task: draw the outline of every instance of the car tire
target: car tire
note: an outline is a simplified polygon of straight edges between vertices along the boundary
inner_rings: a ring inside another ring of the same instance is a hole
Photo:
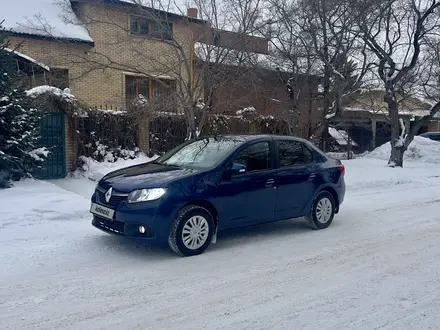
[[[330,226],[333,220],[335,213],[335,202],[334,198],[331,193],[325,191],[321,191],[316,197],[312,205],[309,215],[305,217],[306,222],[308,226],[315,230],[324,229]]]
[[[207,248],[211,242],[214,231],[214,220],[212,214],[206,209],[200,206],[194,205],[190,205],[183,208],[179,213],[177,217],[171,226],[168,241],[170,248],[179,255],[184,257],[202,254]]]

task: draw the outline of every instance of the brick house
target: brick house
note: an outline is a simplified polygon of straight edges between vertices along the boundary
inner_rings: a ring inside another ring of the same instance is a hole
[[[306,138],[310,137],[320,117],[319,108],[319,97],[318,87],[320,83],[320,77],[306,74],[292,76],[288,68],[280,66],[279,60],[268,52],[268,41],[260,38],[259,42],[250,49],[249,44],[258,38],[254,38],[248,42],[241,42],[248,48],[243,52],[238,46],[231,49],[227,45],[216,43],[209,45],[199,41],[196,45],[196,57],[195,66],[199,74],[207,73],[203,79],[205,95],[212,91],[212,99],[211,112],[216,113],[222,113],[230,115],[241,113],[243,109],[256,108],[256,114],[287,119],[288,116],[297,116],[297,123],[298,127],[294,130],[296,135]],[[286,87],[288,82],[295,92],[294,100],[291,99]],[[224,56],[219,62],[216,53],[220,53]],[[216,87],[210,90],[211,85]]]
[[[191,81],[191,88],[199,88],[201,95],[205,95],[206,82],[199,86],[192,86],[195,80],[203,75],[196,64],[195,47],[196,42],[236,49],[257,54],[268,55],[268,41],[262,38],[213,29],[208,22],[197,18],[197,10],[193,8],[188,9],[187,16],[136,5],[128,0],[66,0],[62,5],[40,0],[21,0],[21,7],[7,6],[5,26],[9,31],[10,46],[23,64],[29,58],[35,67],[25,84],[29,87],[47,84],[62,88],[68,87],[81,103],[89,107],[108,108],[126,110],[130,102],[139,94],[146,96],[149,101],[162,106],[173,104],[175,95],[185,94],[186,82]],[[236,88],[235,92],[244,91],[248,82],[258,75],[262,84],[247,95],[249,103],[266,114],[277,114],[286,96],[284,88],[273,70],[249,70],[241,76],[241,88]],[[65,154],[65,169],[59,176],[72,169],[73,153],[69,126],[64,118]],[[225,110],[219,101],[215,111],[238,109],[246,104],[242,98],[236,98]],[[218,89],[212,99],[220,100],[230,94],[229,83]],[[139,146],[144,150],[148,145],[148,134],[140,134]],[[35,16],[36,5],[42,16]]]

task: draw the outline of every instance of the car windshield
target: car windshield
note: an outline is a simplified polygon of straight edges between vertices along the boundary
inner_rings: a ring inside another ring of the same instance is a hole
[[[195,141],[188,144],[185,144],[174,149],[157,159],[155,163],[173,166],[186,167],[191,167],[208,168],[215,165],[232,151],[237,146],[244,142],[240,138],[235,139],[231,138],[215,137],[217,138],[207,138]]]

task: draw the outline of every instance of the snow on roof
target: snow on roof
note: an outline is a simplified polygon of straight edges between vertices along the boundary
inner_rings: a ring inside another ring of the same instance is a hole
[[[399,109],[399,115],[410,116],[420,117],[429,115],[430,111],[428,110],[424,110],[416,109],[412,110],[404,109]],[[377,110],[378,111],[371,109],[364,108],[346,107],[345,106],[344,111],[361,112],[368,112],[373,114],[377,114],[388,115],[388,111],[383,109]],[[437,112],[437,114],[433,116],[433,119],[440,119],[440,112]]]
[[[348,133],[344,130],[337,130],[337,129],[333,127],[329,127],[328,131],[332,138],[334,138],[339,145],[343,146],[347,146],[348,144],[349,137]],[[351,143],[352,145],[357,147],[359,145],[352,139],[351,138]]]
[[[39,66],[47,71],[50,71],[50,68],[46,65],[30,57],[15,50],[10,49],[8,48],[4,48],[6,51],[14,54],[35,64]]]
[[[90,42],[93,42],[85,26],[81,25],[77,17],[73,12],[69,0],[14,0],[12,1],[4,1],[1,7],[0,20],[4,19],[3,27],[17,33],[42,36]]]

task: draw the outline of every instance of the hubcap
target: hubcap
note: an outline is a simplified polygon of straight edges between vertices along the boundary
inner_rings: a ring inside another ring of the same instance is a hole
[[[182,234],[182,241],[186,248],[193,250],[200,248],[207,240],[209,232],[209,228],[207,220],[201,216],[193,216],[187,221],[183,227]]]
[[[330,219],[332,214],[332,204],[330,200],[326,196],[318,201],[316,209],[316,217],[319,222],[323,224],[327,223]]]

